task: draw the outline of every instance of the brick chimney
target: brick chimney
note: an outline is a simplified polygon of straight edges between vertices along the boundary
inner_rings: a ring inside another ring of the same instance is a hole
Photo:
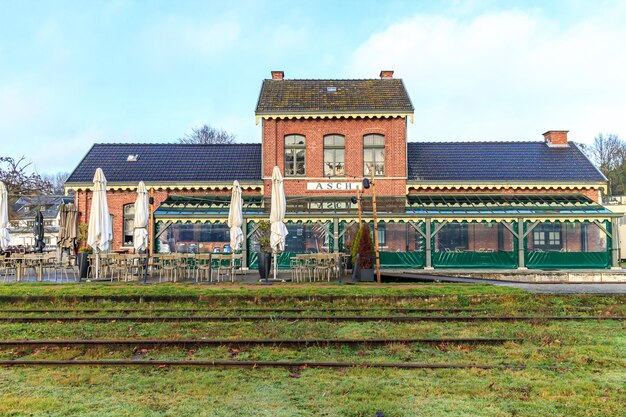
[[[568,140],[567,136],[568,132],[567,130],[563,130],[559,131],[553,130],[555,131],[548,131],[543,134],[545,142],[548,146],[557,147],[565,147],[569,146],[568,144]]]
[[[392,70],[382,70],[380,73],[380,78],[383,79],[392,79],[393,77],[394,71]]]
[[[272,79],[275,80],[283,80],[284,78],[284,72],[282,71],[271,71]]]

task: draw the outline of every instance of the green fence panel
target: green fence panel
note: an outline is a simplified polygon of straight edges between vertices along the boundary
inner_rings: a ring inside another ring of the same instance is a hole
[[[512,251],[508,252],[500,251],[502,252],[432,252],[432,263],[434,267],[447,268],[483,268],[512,269],[517,268],[516,253]]]
[[[379,252],[381,269],[390,268],[423,268],[425,261],[424,252],[384,252]]]
[[[585,268],[609,268],[611,263],[610,254],[607,250],[602,252],[526,252],[526,267],[536,269],[565,269],[570,268],[574,269]]]

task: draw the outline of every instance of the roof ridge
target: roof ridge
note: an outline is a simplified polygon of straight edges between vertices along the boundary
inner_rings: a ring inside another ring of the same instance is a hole
[[[402,78],[381,79],[381,78],[345,78],[313,79],[308,79],[298,78],[296,79],[287,78],[280,80],[268,79],[264,79],[264,81],[274,81],[278,82],[285,81],[386,81],[391,81],[396,80],[402,81]]]
[[[103,142],[99,143],[94,143],[93,146],[125,146],[129,145],[138,146],[152,146],[156,145],[183,146],[222,146],[245,145],[260,145],[263,143],[257,143],[249,142],[241,143],[207,144],[194,144],[176,143],[166,142],[162,143],[156,142]]]
[[[452,140],[454,141],[446,140],[440,141],[407,141],[407,144],[468,144],[466,145],[475,144],[501,144],[522,143],[529,144],[534,143],[543,144],[542,140],[480,140],[476,141],[468,140]]]

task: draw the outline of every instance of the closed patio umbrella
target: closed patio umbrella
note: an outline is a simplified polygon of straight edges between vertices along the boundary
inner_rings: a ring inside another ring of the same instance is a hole
[[[0,181],[0,249],[4,251],[8,248],[10,240],[10,235],[8,229],[9,222],[8,215],[8,193],[4,183]]]
[[[286,212],[286,200],[283,183],[283,178],[279,168],[275,165],[272,175],[272,188],[271,203],[270,220],[271,226],[270,243],[274,257],[274,279],[276,279],[277,269],[277,253],[285,250],[285,239],[288,234],[287,228],[284,223],[284,219]]]
[[[35,241],[34,248],[36,253],[42,253],[45,246],[44,237],[44,220],[42,212],[38,211],[35,216],[35,220],[33,229]]]
[[[59,229],[57,243],[60,259],[62,259],[62,255],[64,251],[68,251],[68,257],[75,250],[78,231],[78,212],[74,205],[75,204],[61,204],[59,210]]]
[[[134,234],[133,245],[136,253],[145,252],[148,247],[148,235],[149,209],[148,192],[143,181],[138,183],[137,194],[137,198],[134,207],[135,214],[134,223]],[[144,284],[146,281],[147,266],[148,260],[146,257],[146,264],[143,269],[144,279]]]
[[[230,245],[233,253],[240,249],[243,243],[243,235],[241,227],[243,223],[242,202],[242,193],[240,185],[238,181],[234,181],[232,191],[229,211],[229,215],[227,223],[230,229]]]
[[[135,211],[134,226],[134,239],[133,243],[135,251],[137,252],[146,250],[148,246],[148,227],[149,217],[148,194],[146,187],[143,181],[138,184],[137,193],[137,198],[134,207]]]
[[[91,208],[88,229],[87,244],[93,248],[96,255],[96,279],[99,279],[99,257],[101,252],[105,252],[109,250],[110,244],[112,237],[112,230],[106,194],[106,179],[101,168],[97,168],[93,179],[94,184]]]
[[[59,211],[59,227],[58,240],[57,240],[59,249],[64,250],[74,250],[78,233],[77,229],[78,223],[78,216],[77,210],[73,203],[68,204],[61,204]]]

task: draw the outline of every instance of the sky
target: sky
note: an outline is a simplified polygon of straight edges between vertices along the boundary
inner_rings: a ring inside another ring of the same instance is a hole
[[[570,130],[570,140],[589,143],[600,132],[626,136],[626,1],[488,1],[351,0],[167,1],[62,1],[0,0],[0,156],[26,157],[39,173],[71,172],[94,142],[172,142],[204,123],[235,133],[238,142],[261,142],[261,128],[255,124],[254,112],[262,80],[270,77],[271,70],[281,70],[291,79],[377,78],[381,70],[395,70],[394,77],[403,79],[415,109],[414,123],[408,125],[409,141],[540,140],[546,130]]]

